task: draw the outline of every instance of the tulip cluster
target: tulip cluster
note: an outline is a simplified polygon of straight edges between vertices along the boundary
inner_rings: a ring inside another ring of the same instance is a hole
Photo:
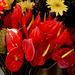
[[[6,67],[10,70],[10,71],[15,72],[19,70],[23,63],[23,59],[25,56],[25,58],[29,63],[30,61],[31,66],[35,67],[36,65],[40,66],[44,65],[44,64],[46,60],[51,58],[55,61],[57,61],[58,66],[62,68],[67,68],[72,67],[75,63],[75,54],[74,49],[72,49],[73,44],[72,40],[70,40],[68,31],[67,30],[63,24],[62,23],[62,22],[57,21],[57,19],[55,18],[51,20],[51,16],[50,12],[48,16],[46,20],[47,21],[41,22],[41,18],[39,12],[38,14],[35,19],[36,20],[33,20],[32,13],[32,12],[30,9],[28,12],[24,13],[22,13],[21,8],[19,5],[15,5],[14,9],[12,13],[11,12],[7,15],[5,16],[3,22],[4,20],[4,26],[9,29],[7,29],[6,42],[7,50],[7,54],[5,62]],[[62,48],[61,46],[63,45],[70,46],[70,48],[66,47]],[[21,28],[22,30],[19,29]]]

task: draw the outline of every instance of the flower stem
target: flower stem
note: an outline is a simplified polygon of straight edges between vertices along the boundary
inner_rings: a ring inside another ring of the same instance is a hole
[[[50,57],[48,56],[50,55],[51,55],[56,48],[57,46],[57,45],[56,43],[54,50],[53,48],[52,52],[49,53],[49,54],[46,58]]]
[[[2,56],[0,54],[0,57],[2,60],[5,65],[5,62]]]
[[[57,64],[57,63],[56,61],[53,65],[46,69],[43,73],[47,71]]]
[[[35,70],[33,74],[33,75],[37,75],[36,74],[38,70],[39,66],[36,66]]]
[[[12,75],[13,75],[12,71],[11,74]]]
[[[28,75],[30,69],[29,66],[29,62],[27,62],[25,70],[25,75]]]

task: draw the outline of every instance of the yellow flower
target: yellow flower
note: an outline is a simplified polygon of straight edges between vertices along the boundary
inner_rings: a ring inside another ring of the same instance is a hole
[[[61,16],[63,15],[63,11],[67,12],[68,9],[66,5],[64,5],[64,0],[47,0],[46,2],[48,6],[49,4],[48,8],[51,8],[51,12],[56,12],[56,16],[58,16],[58,12]]]
[[[36,4],[34,2],[26,1],[23,2],[23,1],[20,2],[16,4],[19,4],[21,6],[22,12],[26,12],[26,10],[31,9],[32,10],[34,5]]]
[[[13,0],[7,0],[8,4],[8,7],[4,9],[6,10],[10,10],[13,2],[15,1]]]

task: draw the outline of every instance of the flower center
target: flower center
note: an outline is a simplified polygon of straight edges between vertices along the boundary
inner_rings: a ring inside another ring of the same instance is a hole
[[[50,47],[50,43],[47,48],[43,54],[42,56],[44,57],[47,53]]]
[[[16,62],[18,59],[16,55],[15,55],[14,55]]]
[[[59,4],[55,4],[56,7],[60,7],[60,5]]]
[[[61,58],[64,58],[65,57],[73,51],[75,50],[73,49],[69,51],[68,52],[61,56]]]
[[[15,43],[15,47],[18,47],[17,43],[16,45]]]

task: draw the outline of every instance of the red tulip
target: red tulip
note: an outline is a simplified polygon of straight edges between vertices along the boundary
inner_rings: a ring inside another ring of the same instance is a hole
[[[43,39],[44,33],[37,27],[35,28],[34,28],[28,37],[28,39],[32,39],[33,43],[35,43],[39,42]]]
[[[8,69],[9,70],[13,72],[15,72],[19,70],[23,63],[23,57],[24,55],[22,49],[17,48],[13,48],[12,51],[10,51],[8,55],[7,55],[5,60],[5,64]]]
[[[56,38],[56,43],[57,45],[56,49],[60,48],[60,47],[68,41],[69,37],[69,32],[68,34],[67,30],[65,30]]]
[[[47,38],[56,38],[59,28],[63,27],[59,24],[60,23],[52,20],[51,21],[47,21],[43,22],[37,26],[41,29],[39,30],[42,30],[44,32]]]
[[[24,13],[22,17],[22,23],[23,31],[25,34],[27,39],[28,36],[28,33],[25,22]]]
[[[29,11],[25,13],[24,18],[25,16],[25,24],[28,24],[30,22],[32,15],[32,10],[30,9]]]
[[[51,58],[52,56],[53,51],[54,51],[57,46],[55,39],[49,41],[50,45],[49,51],[47,53],[45,57],[46,60]]]
[[[49,49],[49,52],[47,54],[45,58],[48,59],[51,58],[51,57],[53,50],[55,49],[55,50],[61,47],[64,44],[68,45],[68,46],[73,44],[73,43],[68,41],[69,40],[69,33],[67,32],[67,30],[65,30],[57,36],[57,38],[50,40],[50,49]],[[57,47],[55,48],[55,46]],[[57,45],[57,46],[56,45]]]
[[[21,48],[22,39],[22,35],[20,31],[16,29],[7,29],[7,51],[9,52],[13,49],[11,48],[17,47]]]
[[[43,54],[45,51],[49,43],[49,41],[48,41],[44,40],[46,41],[41,42],[37,49],[33,60],[30,62],[32,66],[36,66],[39,65],[40,66],[44,64],[45,63],[45,59],[43,55]]]
[[[73,59],[74,55],[74,49],[68,48],[61,48],[59,49],[54,51],[52,55],[52,59],[55,60],[57,60],[58,66],[62,68],[67,68],[71,66],[72,64],[73,66],[73,61],[74,57]]]
[[[55,26],[57,22],[53,21],[46,21],[41,23],[37,26],[45,33],[51,29],[51,28]]]
[[[31,29],[30,27],[30,32],[37,26],[39,25],[41,21],[40,15],[39,13],[33,22]]]
[[[12,28],[14,28],[18,29],[18,25],[20,21],[21,23],[21,14],[22,16],[21,7],[18,5],[16,5],[11,16],[11,24]]]
[[[1,11],[8,6],[7,1],[8,0],[0,0],[0,11]]]
[[[52,27],[49,31],[46,32],[46,36],[49,38],[55,38],[57,35],[59,28],[59,23],[56,23],[56,25]]]
[[[31,39],[24,39],[22,43],[22,48],[25,54],[25,57],[27,61],[32,61],[34,57],[35,53],[35,49],[33,43]]]

